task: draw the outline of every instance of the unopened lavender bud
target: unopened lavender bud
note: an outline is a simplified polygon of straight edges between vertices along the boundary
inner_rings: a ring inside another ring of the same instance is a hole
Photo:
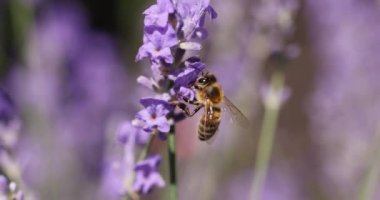
[[[181,49],[188,50],[200,50],[202,49],[202,45],[196,42],[183,42],[179,44],[179,46]]]

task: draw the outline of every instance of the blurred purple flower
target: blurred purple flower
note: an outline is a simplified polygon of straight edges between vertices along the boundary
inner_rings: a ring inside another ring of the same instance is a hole
[[[128,109],[127,95],[125,91],[129,91],[125,73],[113,41],[107,35],[90,31],[86,23],[82,10],[70,4],[43,7],[31,30],[32,33],[26,42],[26,52],[25,67],[16,68],[15,91],[19,92],[17,100],[22,101],[17,103],[30,113],[24,119],[28,125],[25,129],[25,138],[20,149],[21,161],[25,167],[25,178],[33,187],[42,199],[49,199],[66,194],[65,198],[74,199],[86,196],[90,200],[100,179],[105,151],[105,133],[116,111]],[[65,160],[65,166],[54,167],[60,163],[57,159]],[[35,173],[43,170],[45,173]],[[60,188],[59,191],[52,188]]]
[[[137,163],[135,167],[136,177],[133,187],[134,190],[143,194],[147,194],[149,192],[155,187],[160,187],[160,188],[165,186],[165,183],[158,171],[157,171],[161,160],[161,156],[159,155],[149,156],[148,158]]]
[[[1,175],[0,176],[0,199],[3,200],[11,199],[14,200],[23,200],[24,198],[24,193],[20,190],[15,182],[9,182],[5,176]]]
[[[140,101],[141,104],[146,108],[152,105],[159,106],[157,105],[162,105],[163,107],[169,111],[171,111],[173,110],[175,106],[169,103],[166,99],[150,98],[142,98]]]
[[[375,2],[369,1],[345,1],[341,2],[325,0],[319,1],[308,1],[307,6],[310,14],[311,28],[318,57],[318,69],[315,92],[312,96],[312,101],[309,115],[312,120],[313,136],[315,141],[320,144],[321,154],[324,158],[321,163],[322,172],[319,176],[323,183],[324,189],[332,194],[334,199],[350,199],[353,195],[357,195],[357,191],[351,188],[359,188],[359,184],[363,174],[363,170],[368,167],[368,158],[377,147],[373,147],[375,135],[379,133],[380,103],[380,89],[379,85],[380,65],[380,58],[377,54],[380,50],[380,26],[379,22],[380,14]]]
[[[281,52],[281,55],[285,55],[287,50],[286,43],[287,41],[283,38],[290,36],[294,31],[295,27],[294,23],[294,19],[298,11],[299,5],[299,0],[274,0],[272,1],[259,1],[252,12],[254,17],[255,21],[253,29],[256,30],[256,34],[261,35],[265,38],[267,38],[265,47],[260,49],[263,53],[271,55],[274,52]]]
[[[0,150],[6,149],[8,150],[12,150],[15,146],[18,141],[20,128],[21,128],[21,123],[17,116],[15,104],[13,100],[1,87],[0,89]]]
[[[0,199],[3,200],[7,200],[8,198],[8,193],[9,189],[8,186],[8,182],[5,176],[1,175],[0,176]]]
[[[16,112],[14,103],[10,96],[2,89],[0,87],[0,124],[2,124],[4,126],[8,126],[11,121],[16,118]]]
[[[128,141],[132,134],[136,136],[132,137],[135,138],[134,144],[135,143],[139,145],[145,145],[148,141],[150,137],[151,134],[143,129],[144,128],[136,126],[138,127],[132,125],[131,122],[124,122],[119,129],[118,132],[117,138],[119,142],[123,144],[127,144]]]
[[[10,195],[12,200],[23,200],[24,198],[24,193],[20,190],[15,182],[11,182],[9,183],[9,187]]]

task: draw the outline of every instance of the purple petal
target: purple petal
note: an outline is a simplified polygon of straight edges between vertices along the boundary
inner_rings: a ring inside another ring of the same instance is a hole
[[[197,79],[199,75],[205,67],[205,64],[200,62],[196,62],[188,64],[188,68],[178,75],[177,79],[175,80],[174,87],[178,89],[182,86],[185,87],[190,87],[191,84]]]
[[[161,132],[166,133],[170,131],[170,125],[166,117],[160,117],[159,119],[158,117],[156,121],[157,125],[157,129]]]
[[[167,63],[173,63],[174,59],[172,54],[170,48],[164,48],[159,51],[155,51],[153,55],[151,56],[157,60],[160,59],[164,60]]]
[[[213,19],[217,18],[218,14],[217,13],[213,8],[212,6],[208,6],[206,9],[206,13],[207,11],[210,15],[212,19]]]
[[[152,5],[143,12],[144,15],[150,15],[159,13],[159,9],[158,5]]]
[[[143,98],[141,99],[140,100],[140,104],[141,104],[146,108],[153,105],[156,106],[161,105],[166,109],[170,111],[172,111],[173,110],[175,106],[171,104],[166,101],[160,99],[152,98]]]
[[[160,8],[160,10],[165,12],[172,13],[174,12],[174,7],[171,1],[172,0],[157,0],[157,4]]]
[[[151,116],[151,115],[147,109],[144,109],[140,111],[136,114],[136,118],[141,120],[146,121],[147,118],[148,120]]]
[[[0,124],[3,123],[4,125],[8,125],[12,120],[16,118],[16,109],[13,101],[9,95],[3,90],[0,87]]]
[[[158,154],[154,154],[156,155],[152,155],[143,160],[138,162],[135,167],[135,171],[150,169],[147,171],[152,170],[156,170],[158,167],[161,161],[161,156]]]
[[[150,26],[165,27],[166,27],[168,23],[168,19],[169,15],[168,13],[160,13],[162,14],[153,15],[149,15],[145,16],[144,21],[144,25],[148,27]]]

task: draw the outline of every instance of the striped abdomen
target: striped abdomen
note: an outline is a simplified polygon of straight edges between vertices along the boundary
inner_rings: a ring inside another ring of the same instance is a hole
[[[203,114],[198,127],[198,136],[201,141],[205,141],[210,139],[216,132],[219,126],[221,118],[221,108],[217,106],[206,107],[206,112]]]

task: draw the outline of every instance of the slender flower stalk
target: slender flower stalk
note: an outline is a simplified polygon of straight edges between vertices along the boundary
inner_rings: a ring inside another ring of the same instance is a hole
[[[172,126],[168,138],[168,151],[169,165],[169,169],[170,183],[169,181],[170,199],[172,200],[176,200],[178,195],[177,194],[177,187],[176,168],[176,149],[175,132],[175,128],[176,127]]]
[[[258,144],[258,148],[255,169],[250,197],[250,199],[255,200],[260,200],[261,198],[264,185],[271,156],[272,148],[274,141],[275,134],[278,120],[279,111],[286,95],[284,85],[284,77],[281,72],[277,72],[272,75],[270,84],[269,89],[263,97],[264,111],[264,117],[260,134],[260,138]]]
[[[380,176],[380,157],[379,159],[380,154],[380,150],[379,146],[380,142],[380,135],[378,132],[372,146],[374,147],[373,155],[372,153],[369,157],[369,159],[370,159],[368,163],[369,165],[368,170],[364,176],[364,180],[363,180],[359,189],[357,200],[369,200],[373,199]]]
[[[12,23],[12,30],[15,35],[15,38],[16,46],[22,46],[24,41],[25,36],[28,32],[29,26],[30,25],[32,24],[34,19],[33,20],[34,11],[32,7],[27,5],[21,1],[17,0],[9,2],[10,6],[10,11]]]
[[[299,50],[296,46],[287,44],[287,40],[294,30],[294,18],[299,6],[298,0],[287,0],[283,1],[279,0],[272,0],[270,1],[259,1],[255,9],[255,14],[256,21],[255,26],[259,34],[264,33],[268,41],[268,48],[264,58],[268,61],[273,63],[276,67],[274,72],[271,77],[270,83],[268,88],[266,88],[263,94],[264,116],[260,133],[253,179],[250,194],[250,200],[261,200],[272,152],[272,148],[274,141],[278,120],[278,116],[282,105],[289,95],[289,90],[284,86],[285,78],[283,72],[285,63],[298,56]]]

